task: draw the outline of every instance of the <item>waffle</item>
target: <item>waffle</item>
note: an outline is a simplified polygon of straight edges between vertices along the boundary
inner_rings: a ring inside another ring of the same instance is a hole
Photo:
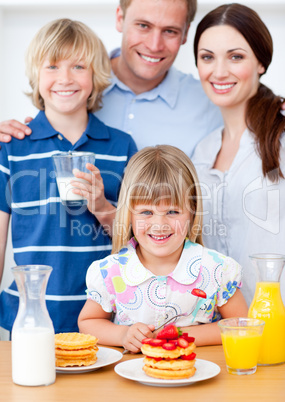
[[[98,350],[98,348],[96,345],[94,348],[90,348],[73,350],[66,350],[57,348],[55,349],[56,355],[59,358],[65,359],[84,358],[94,358]]]
[[[169,380],[170,379],[176,380],[174,379],[182,379],[191,377],[195,374],[196,370],[196,368],[194,367],[189,369],[183,370],[166,370],[153,368],[148,366],[144,366],[143,369],[147,375],[156,378]]]
[[[92,335],[80,333],[72,332],[70,333],[61,333],[55,334],[55,344],[56,348],[61,349],[70,350],[79,349],[83,349],[91,347],[94,347],[98,341],[98,339]]]
[[[175,359],[181,356],[182,355],[188,355],[192,353],[196,347],[194,343],[190,343],[188,347],[186,348],[177,347],[175,350],[166,350],[161,347],[152,346],[147,344],[143,344],[141,348],[142,353],[147,356],[158,358],[162,358]]]
[[[96,344],[98,340],[96,337],[86,334],[76,333],[60,333],[55,335],[55,347],[56,365],[57,367],[80,366],[88,366],[94,364],[97,359],[96,353],[97,355],[98,348]]]
[[[150,367],[165,370],[175,370],[173,371],[180,370],[184,370],[189,369],[194,367],[195,361],[196,360],[181,360],[183,359],[167,360],[163,359],[158,361],[154,359],[145,356],[144,361],[145,365],[149,366]]]
[[[196,361],[195,359],[196,355],[193,351],[194,351],[196,347],[194,342],[196,338],[190,337],[187,333],[181,334],[179,330],[177,338],[166,339],[162,338],[163,332],[157,339],[145,338],[142,342],[141,351],[145,356],[143,370],[149,376],[160,379],[172,380],[179,379],[183,379],[191,377],[195,374],[196,370],[194,366]],[[168,330],[168,334],[172,335]]]

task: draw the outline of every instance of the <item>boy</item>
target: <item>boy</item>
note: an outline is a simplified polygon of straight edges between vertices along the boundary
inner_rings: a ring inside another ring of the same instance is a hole
[[[45,25],[34,38],[29,47],[26,60],[27,72],[32,90],[31,96],[34,103],[41,111],[30,124],[33,134],[26,138],[24,144],[18,139],[2,146],[0,153],[0,223],[1,227],[0,240],[0,271],[2,275],[8,224],[11,215],[12,219],[12,238],[14,257],[17,265],[34,264],[52,265],[53,270],[48,283],[46,295],[47,306],[56,332],[67,332],[78,331],[77,318],[86,298],[85,293],[85,280],[86,270],[93,260],[100,259],[109,254],[111,249],[111,241],[110,237],[120,183],[125,167],[129,159],[136,151],[136,145],[129,135],[106,126],[91,113],[100,107],[103,90],[109,85],[110,64],[105,48],[94,32],[82,23],[65,19],[60,19]],[[68,151],[87,151],[96,153],[96,166],[89,165],[90,174],[78,173],[77,177],[85,178],[89,183],[83,188],[78,184],[79,191],[87,198],[87,207],[65,209],[59,198],[51,156],[55,153]],[[18,292],[14,281],[9,288],[4,290],[0,296],[0,325],[10,332],[18,309]]]

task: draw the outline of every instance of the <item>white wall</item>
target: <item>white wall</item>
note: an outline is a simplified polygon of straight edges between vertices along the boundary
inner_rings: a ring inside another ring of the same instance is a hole
[[[32,105],[30,101],[24,94],[29,88],[25,75],[24,54],[29,42],[40,27],[49,21],[58,18],[65,17],[80,20],[88,25],[101,37],[108,51],[120,45],[120,35],[115,29],[115,11],[119,0],[0,0],[0,52],[1,56],[0,71],[0,121],[13,118],[23,121],[25,117],[29,115],[34,116],[37,111]],[[285,0],[248,0],[239,2],[245,4],[255,9],[267,25],[273,37],[274,43],[274,56],[273,61],[263,81],[279,94],[285,96],[285,83],[284,76],[285,54],[284,50],[285,30]],[[190,72],[198,77],[193,57],[192,44],[196,25],[205,13],[217,6],[225,3],[228,1],[204,0],[198,0],[199,5],[198,12],[190,30],[188,41],[182,48],[175,63],[177,67],[185,72]],[[4,274],[1,289],[11,281],[10,267],[14,264],[11,249],[11,242],[9,238]]]

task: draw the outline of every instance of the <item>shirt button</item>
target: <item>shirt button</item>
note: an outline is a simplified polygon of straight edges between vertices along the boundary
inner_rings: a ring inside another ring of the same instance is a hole
[[[128,116],[129,119],[134,119],[134,114],[130,113]]]
[[[57,137],[59,138],[57,139],[63,140],[63,138],[59,133]]]

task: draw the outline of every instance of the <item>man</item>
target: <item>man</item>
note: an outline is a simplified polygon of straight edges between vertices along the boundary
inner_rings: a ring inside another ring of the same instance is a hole
[[[122,43],[121,48],[114,51],[111,56],[113,75],[111,84],[104,93],[102,109],[96,112],[96,116],[106,124],[127,132],[132,135],[139,149],[145,146],[165,143],[179,147],[190,156],[196,144],[206,135],[223,123],[218,110],[211,103],[204,93],[199,81],[188,75],[178,71],[172,66],[178,53],[180,46],[186,43],[188,31],[196,12],[197,0],[120,0],[116,15],[116,29],[122,33]],[[18,137],[30,133],[30,129],[15,120],[0,123],[0,141],[6,142],[10,140],[10,135]]]

